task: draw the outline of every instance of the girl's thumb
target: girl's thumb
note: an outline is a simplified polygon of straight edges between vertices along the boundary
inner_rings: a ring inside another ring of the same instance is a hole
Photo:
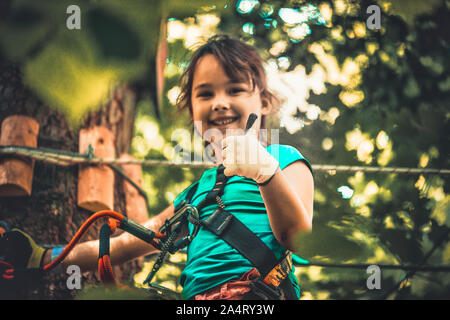
[[[258,117],[256,114],[252,113],[251,113],[247,121],[245,130],[246,134],[250,131],[251,131],[251,134],[256,134],[256,130],[255,130],[254,126]]]

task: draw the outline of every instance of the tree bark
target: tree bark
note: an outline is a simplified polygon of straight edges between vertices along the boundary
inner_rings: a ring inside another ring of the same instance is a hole
[[[60,166],[36,160],[31,197],[0,197],[0,220],[5,220],[11,225],[22,229],[34,238],[37,243],[55,245],[67,245],[82,223],[93,213],[77,206],[77,190],[78,166]],[[46,105],[23,84],[20,66],[0,61],[0,121],[11,115],[25,115],[34,118],[40,125],[38,140],[38,147],[78,152],[78,129],[71,128],[62,114]],[[99,125],[109,128],[114,133],[117,154],[129,153],[133,131],[136,106],[134,91],[126,86],[120,86],[111,91],[110,100],[97,111],[87,116],[82,128]],[[1,298],[26,299],[73,299],[78,293],[76,289],[68,290],[66,282],[69,275],[64,272],[49,272],[38,287],[29,287],[19,288],[13,292],[0,292]],[[116,279],[123,283],[132,283],[132,277],[140,267],[140,262],[134,261],[114,268]],[[114,210],[125,214],[125,200],[122,178],[115,173]],[[82,288],[90,284],[97,284],[99,280],[97,272],[84,272],[82,276]],[[104,221],[98,221],[88,231],[81,242],[98,238],[100,228]]]

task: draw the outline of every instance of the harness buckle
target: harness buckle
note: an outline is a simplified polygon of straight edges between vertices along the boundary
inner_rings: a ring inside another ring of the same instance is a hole
[[[287,251],[283,259],[268,273],[264,279],[265,283],[273,285],[275,287],[279,287],[279,286],[283,280],[287,278],[289,274],[292,270],[292,253],[289,251]]]
[[[282,292],[278,287],[274,287],[273,285],[265,283],[261,278],[262,277],[259,277],[255,279],[250,281],[249,285],[251,289],[251,293],[257,297],[258,299],[267,300],[281,300],[283,296]]]
[[[203,221],[203,224],[211,231],[218,236],[220,236],[225,230],[232,220],[233,216],[222,208],[220,207],[219,207],[208,217]]]
[[[292,269],[292,253],[289,251],[287,251],[282,259],[264,278],[260,277],[251,281],[249,284],[252,290],[251,293],[261,299],[272,300],[279,300],[284,299],[285,296],[283,290],[281,290],[280,285],[288,276]]]

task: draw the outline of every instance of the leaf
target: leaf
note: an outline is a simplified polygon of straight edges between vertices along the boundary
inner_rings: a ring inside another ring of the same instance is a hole
[[[316,225],[311,232],[305,233],[307,232],[301,233],[295,237],[295,253],[304,259],[308,260],[317,256],[341,262],[346,260],[355,259],[363,255],[365,251],[363,247],[359,245],[355,242],[350,240],[342,233],[331,227],[324,225]]]
[[[414,21],[416,17],[424,14],[428,14],[431,12],[442,3],[440,0],[432,0],[424,2],[425,1],[417,0],[412,1],[410,0],[391,0],[386,2],[393,4],[391,8],[392,13],[396,14],[402,17],[410,26],[414,26]]]
[[[24,82],[30,87],[37,92],[41,99],[54,108],[58,109],[64,113],[73,125],[79,123],[87,112],[99,107],[104,100],[111,89],[112,84],[119,79],[120,74],[118,69],[108,68],[102,68],[96,64],[91,52],[83,50],[88,44],[83,37],[74,37],[62,36],[57,39],[57,41],[48,46],[34,59],[29,61],[24,68]]]
[[[116,16],[100,8],[98,8],[88,12],[87,17],[87,26],[94,37],[95,41],[99,47],[101,53],[105,59],[117,59],[130,60],[138,58],[142,51],[142,47],[136,34],[119,16]]]
[[[45,18],[38,9],[30,6],[23,6],[16,9],[11,9],[11,11],[4,20],[0,21],[0,48],[6,57],[14,61],[20,61],[26,58],[37,46],[41,46],[45,39],[47,34],[51,31],[51,25],[45,22]]]
[[[422,260],[424,255],[422,251],[422,245],[420,239],[417,237],[412,237],[411,234],[413,233],[407,230],[403,230],[389,229],[381,232],[380,237],[381,241],[388,247],[392,254],[398,257],[403,263],[407,262],[412,263],[417,263]]]

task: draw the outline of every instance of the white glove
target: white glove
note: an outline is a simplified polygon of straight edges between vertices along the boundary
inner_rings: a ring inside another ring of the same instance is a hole
[[[222,140],[222,150],[223,164],[225,168],[224,173],[227,176],[237,175],[253,179],[259,184],[263,184],[275,175],[279,168],[279,163],[263,146],[259,141],[256,135],[256,132],[250,130],[246,135],[230,136]]]

